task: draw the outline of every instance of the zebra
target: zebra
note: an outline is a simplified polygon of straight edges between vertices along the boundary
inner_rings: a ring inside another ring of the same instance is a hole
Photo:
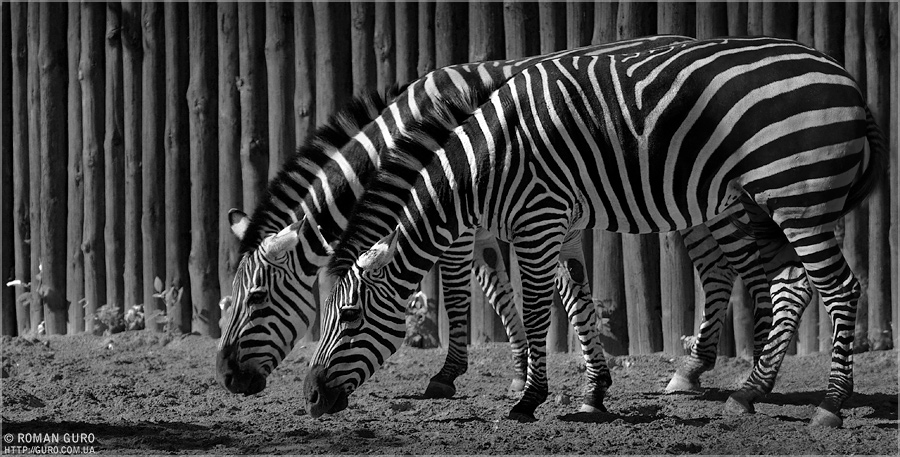
[[[440,102],[440,93],[465,89],[472,84],[498,85],[521,69],[540,61],[566,55],[589,55],[647,49],[691,39],[686,37],[661,35],[569,50],[525,59],[457,65],[440,69],[413,83],[390,106],[376,94],[367,94],[352,101],[349,106],[316,132],[268,185],[267,192],[251,218],[239,210],[232,210],[228,216],[232,231],[241,241],[241,259],[234,278],[230,318],[222,333],[217,352],[217,379],[231,392],[253,394],[265,388],[266,379],[313,322],[315,317],[314,283],[319,269],[327,263],[331,246],[327,240],[339,237],[359,192],[359,182],[374,172],[381,150],[392,145],[394,135]],[[444,367],[429,381],[426,396],[450,397],[456,392],[452,381],[467,370],[466,333],[469,279],[474,233],[470,233],[446,253],[441,266],[446,308],[450,322],[450,346]],[[525,340],[520,319],[509,301],[495,302],[511,338],[517,374],[510,387],[519,389],[524,384]],[[568,282],[569,275],[561,274],[559,283],[564,296],[584,300],[585,294],[564,289],[585,286]],[[477,262],[480,279],[490,281],[488,272],[498,266]],[[580,258],[564,259],[560,267],[568,269],[584,264]],[[565,302],[568,310],[586,309],[585,303]],[[396,93],[388,93],[385,98],[394,98]],[[483,257],[483,249],[479,249],[477,258]],[[586,325],[593,321],[582,319]]]
[[[412,131],[382,163],[378,178],[369,185],[330,262],[329,271],[338,281],[322,310],[322,336],[305,381],[307,409],[313,417],[345,409],[349,396],[397,349],[402,301],[435,260],[467,227],[482,226],[513,245],[520,262],[530,363],[525,392],[508,417],[533,421],[535,409],[546,399],[545,345],[554,265],[565,233],[573,229],[598,228],[627,233],[665,232],[740,217],[736,222],[778,253],[771,258],[785,260],[783,249],[793,247],[834,324],[832,362],[828,391],[811,420],[812,425],[841,426],[840,407],[852,392],[852,341],[859,284],[842,256],[832,230],[838,218],[865,198],[887,167],[884,140],[854,80],[835,60],[792,40],[758,37],[705,40],[675,44],[677,51],[661,62],[651,53],[559,58],[535,64],[510,79],[470,116],[445,110]],[[752,413],[754,401],[771,390],[792,326],[773,332],[749,378],[727,401],[726,410]],[[594,408],[602,411],[602,400],[611,381],[607,369],[596,382]],[[792,284],[785,279],[798,272],[790,266],[774,276],[776,292]],[[792,306],[779,303],[778,323],[792,322]]]

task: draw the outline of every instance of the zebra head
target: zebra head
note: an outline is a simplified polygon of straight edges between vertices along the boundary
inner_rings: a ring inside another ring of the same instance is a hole
[[[330,248],[314,225],[304,218],[276,233],[266,236],[258,247],[243,254],[234,276],[232,302],[217,352],[217,376],[219,383],[233,393],[256,394],[265,388],[267,375],[272,372],[291,350],[298,339],[304,335],[315,318],[315,305],[313,289],[318,269],[300,256],[300,248],[316,249],[309,240],[317,240],[324,245],[317,247],[330,253]],[[241,240],[249,224],[249,218],[242,211],[232,210],[228,213],[232,231]],[[305,236],[310,231],[319,236]]]
[[[368,251],[363,253],[336,284],[322,310],[322,335],[317,349],[311,360],[311,369],[307,374],[304,387],[309,414],[314,417],[338,412],[347,407],[349,395],[375,373],[390,355],[394,354],[405,339],[405,306],[416,285],[408,283],[396,275],[395,263],[391,262],[397,251],[397,230],[376,244]]]

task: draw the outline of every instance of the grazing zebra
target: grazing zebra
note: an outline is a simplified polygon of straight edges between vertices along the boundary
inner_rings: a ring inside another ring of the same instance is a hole
[[[507,81],[471,117],[438,110],[434,119],[411,131],[382,164],[377,180],[371,183],[330,262],[329,272],[340,279],[322,310],[323,333],[305,384],[309,413],[315,416],[345,409],[350,396],[402,342],[402,303],[438,257],[467,228],[480,225],[512,243],[520,262],[530,363],[525,392],[509,416],[527,421],[546,398],[545,343],[555,265],[565,233],[573,229],[596,228],[632,233],[664,232],[740,216],[739,223],[778,252],[787,245],[794,249],[832,320],[834,345],[828,391],[812,419],[814,425],[841,426],[840,408],[852,391],[852,342],[859,285],[839,250],[832,228],[840,216],[860,202],[887,167],[884,141],[852,77],[832,59],[795,41],[764,38],[702,40],[678,44],[668,59],[654,60],[652,51],[627,55],[559,58],[535,64]],[[783,348],[780,334],[771,337],[746,383],[729,398],[728,408],[750,412],[754,401],[772,388]],[[600,409],[610,375],[596,381],[594,408]],[[775,290],[790,284],[778,273]]]
[[[315,315],[313,287],[318,271],[328,262],[330,245],[326,240],[339,238],[356,200],[362,193],[361,183],[374,174],[382,151],[392,146],[394,137],[408,125],[434,109],[446,94],[465,90],[472,85],[497,86],[522,69],[539,61],[566,55],[588,55],[643,50],[690,39],[677,36],[656,36],[576,49],[519,60],[457,65],[438,70],[413,83],[389,107],[374,94],[358,98],[316,133],[268,185],[267,193],[251,218],[236,209],[228,214],[232,229],[240,240],[242,257],[234,278],[231,317],[223,331],[217,354],[217,376],[221,384],[235,393],[255,393],[264,389],[267,375],[279,364],[313,322]],[[445,364],[429,384],[425,395],[447,397],[454,395],[453,380],[467,370],[466,331],[474,233],[470,233],[447,252],[441,262],[445,306],[450,323],[450,346]],[[508,330],[516,359],[524,361],[524,336],[520,319],[508,301],[494,302]],[[584,285],[569,282],[570,275],[561,274],[559,283],[564,296],[583,301],[564,301],[571,314],[591,315],[589,295],[575,291]],[[559,266],[568,269],[583,265],[583,260],[572,257]],[[479,262],[477,271],[495,267]],[[592,326],[593,321],[583,318],[579,325]],[[514,379],[513,386],[524,383],[524,379]]]

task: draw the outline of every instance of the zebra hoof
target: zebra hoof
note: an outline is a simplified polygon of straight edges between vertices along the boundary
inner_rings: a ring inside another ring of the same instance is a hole
[[[578,411],[581,413],[587,413],[591,414],[600,413],[608,413],[607,409],[601,404],[597,406],[586,404],[582,404]]]
[[[667,394],[680,393],[692,393],[697,394],[702,392],[702,389],[699,380],[692,380],[676,372],[666,387],[664,392]]]
[[[821,407],[817,407],[816,411],[810,422],[810,426],[819,427],[841,428],[843,422],[841,417],[837,414]]]
[[[748,399],[736,392],[729,397],[725,404],[725,413],[735,415],[752,414],[756,412],[753,405]]]
[[[514,378],[511,382],[509,388],[510,391],[515,392],[520,392],[524,390],[525,386],[525,380],[520,378]]]
[[[509,413],[507,418],[511,420],[517,421],[521,423],[525,423],[536,422],[537,418],[533,414],[522,412],[518,412],[514,410]]]
[[[431,380],[426,389],[423,396],[428,399],[451,398],[455,395],[456,389],[452,384],[446,384],[435,380]]]

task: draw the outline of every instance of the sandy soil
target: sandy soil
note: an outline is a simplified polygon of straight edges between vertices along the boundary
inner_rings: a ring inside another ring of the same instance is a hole
[[[129,332],[108,337],[48,337],[41,340],[2,339],[2,432],[14,434],[7,446],[20,444],[18,433],[93,433],[93,450],[103,453],[284,453],[423,454],[470,453],[493,454],[898,454],[898,377],[897,350],[856,355],[856,392],[844,408],[844,429],[832,430],[808,428],[807,423],[826,386],[829,361],[827,354],[787,358],[775,391],[757,406],[757,414],[737,417],[722,414],[723,402],[750,370],[748,361],[721,357],[716,368],[702,378],[706,392],[701,395],[661,395],[675,362],[663,356],[617,357],[612,360],[614,384],[606,404],[612,414],[590,418],[576,414],[583,369],[579,355],[554,353],[549,360],[551,398],[537,410],[538,423],[522,424],[504,419],[516,398],[506,391],[512,361],[505,344],[489,344],[472,347],[469,372],[457,382],[457,397],[449,400],[422,400],[418,396],[443,359],[442,351],[403,348],[376,377],[352,396],[349,408],[338,415],[313,420],[304,411],[301,386],[312,347],[299,347],[271,377],[266,391],[249,397],[231,395],[214,382],[215,341],[200,337]]]

